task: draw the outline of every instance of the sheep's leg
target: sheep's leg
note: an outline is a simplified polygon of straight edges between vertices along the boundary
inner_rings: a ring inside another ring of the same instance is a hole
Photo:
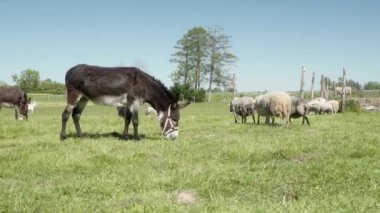
[[[265,120],[265,124],[270,125],[270,117],[271,116],[267,115]],[[272,121],[273,124],[274,120],[274,118]]]
[[[237,117],[235,111],[236,110],[232,110],[234,116],[235,122],[236,124],[237,122]]]
[[[242,124],[246,123],[246,116],[244,115],[242,115]]]
[[[253,121],[254,125],[256,122],[255,121],[255,117],[253,113],[252,114]]]
[[[309,127],[310,125],[308,118],[305,116],[303,116],[302,126],[303,124],[304,126],[304,123],[305,119],[308,125]]]

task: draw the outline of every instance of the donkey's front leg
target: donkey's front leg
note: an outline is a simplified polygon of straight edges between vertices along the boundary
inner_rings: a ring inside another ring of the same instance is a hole
[[[140,137],[138,133],[138,111],[133,111],[132,114],[132,120],[134,132],[134,136],[135,140],[140,140]]]

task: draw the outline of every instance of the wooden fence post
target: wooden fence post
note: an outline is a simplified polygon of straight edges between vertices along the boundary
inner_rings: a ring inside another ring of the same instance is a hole
[[[314,91],[315,77],[315,72],[312,73],[312,77],[311,92],[311,100],[315,99],[314,98]]]
[[[325,86],[324,90],[325,90],[324,94],[325,92],[325,99],[328,100],[329,96],[328,92],[329,94],[328,83],[328,77],[325,77],[324,82]]]
[[[343,84],[341,93],[342,105],[342,111],[343,113],[345,109],[346,93],[345,95],[346,79],[346,72],[344,67],[343,70],[343,76],[342,81],[343,79]]]
[[[304,98],[304,78],[305,68],[306,67],[302,66],[301,75],[300,91],[300,97],[302,101]]]
[[[333,81],[333,86],[334,94],[334,98],[338,97],[337,96],[336,83],[337,82]]]
[[[324,88],[325,90],[324,81],[324,75],[321,75],[320,85],[321,83],[320,90],[320,97],[322,97],[323,99],[324,95]]]

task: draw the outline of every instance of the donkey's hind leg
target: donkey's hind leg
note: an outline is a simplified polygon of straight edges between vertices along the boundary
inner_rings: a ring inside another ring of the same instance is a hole
[[[67,90],[67,104],[62,114],[62,125],[61,129],[60,138],[62,140],[66,139],[67,135],[66,129],[67,125],[67,122],[73,110],[79,101],[81,97],[81,93],[79,91],[75,90]]]
[[[88,99],[83,97],[82,97],[74,109],[73,108],[72,116],[74,123],[76,131],[77,136],[80,137],[83,135],[80,125],[79,120],[80,122],[80,117],[85,107],[88,102]]]
[[[128,132],[130,121],[131,123],[131,118],[132,116],[131,111],[126,107],[121,108],[125,111],[123,113],[124,117],[124,121],[125,121],[124,125],[123,138],[124,140],[128,140],[129,138]]]

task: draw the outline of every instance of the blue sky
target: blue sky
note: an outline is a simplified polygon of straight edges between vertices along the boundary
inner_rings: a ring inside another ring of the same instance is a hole
[[[76,64],[84,63],[102,66],[143,66],[147,72],[161,80],[169,87],[172,83],[169,76],[175,69],[175,64],[169,63],[170,55],[175,51],[173,47],[186,31],[197,26],[221,26],[227,34],[231,36],[232,52],[239,58],[238,63],[230,68],[230,73],[237,73],[238,91],[289,90],[299,90],[301,66],[306,66],[306,89],[310,88],[311,72],[315,70],[317,79],[323,74],[334,80],[341,76],[343,67],[347,69],[348,77],[362,84],[369,81],[380,81],[380,0],[326,0],[312,1],[307,0],[281,1],[227,0],[193,0],[189,1],[159,0],[106,0],[102,1],[68,0],[51,1],[35,0],[1,0],[0,8],[0,80],[12,84],[11,76],[29,68],[38,70],[42,79],[49,78],[63,83],[66,71]]]

